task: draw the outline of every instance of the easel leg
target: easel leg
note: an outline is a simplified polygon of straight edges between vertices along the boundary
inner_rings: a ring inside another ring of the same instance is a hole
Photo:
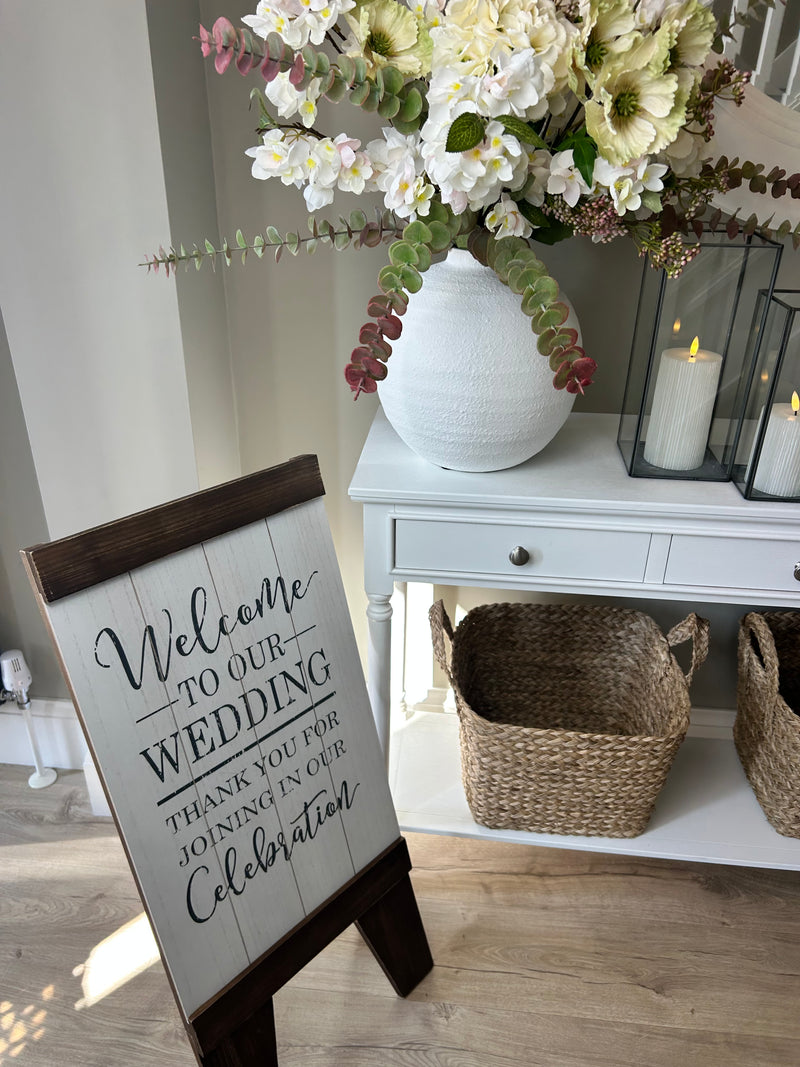
[[[401,996],[406,997],[432,968],[433,961],[409,876],[405,875],[400,881],[356,920],[356,925],[396,992]]]
[[[268,998],[257,1012],[238,1027],[234,1033],[227,1037],[212,1051],[199,1060],[201,1067],[253,1067],[254,1063],[261,1067],[278,1067],[277,1047],[272,998]]]

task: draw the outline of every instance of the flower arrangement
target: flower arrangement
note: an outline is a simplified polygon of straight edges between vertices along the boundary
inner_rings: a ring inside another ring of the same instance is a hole
[[[355,395],[374,391],[382,380],[407,307],[434,255],[456,246],[468,249],[518,295],[559,388],[582,393],[597,367],[565,324],[568,310],[534,247],[581,234],[601,243],[627,235],[653,264],[674,277],[700,249],[690,235],[720,224],[722,214],[711,207],[714,195],[747,182],[753,191],[800,198],[800,175],[746,161],[707,158],[715,98],[741,101],[749,77],[715,55],[733,27],[720,28],[703,0],[416,0],[322,0],[261,0],[240,30],[223,17],[199,34],[204,56],[214,55],[216,71],[259,72],[265,86],[250,93],[259,102],[259,143],[248,150],[255,179],[275,179],[302,190],[310,214],[308,238],[269,226],[250,243],[237,231],[236,244],[162,250],[146,260],[150,269],[222,257],[229,265],[234,252],[313,252],[320,243],[335,247],[388,245],[388,259],[344,375]],[[331,137],[317,127],[320,100],[347,102],[376,115],[376,137],[365,144],[343,131]],[[316,214],[332,203],[336,192],[383,194],[384,208],[372,222],[359,210],[335,223]],[[770,230],[754,216],[724,222],[730,237],[762,229],[800,244],[800,229],[786,221]],[[775,0],[749,0],[747,18]]]

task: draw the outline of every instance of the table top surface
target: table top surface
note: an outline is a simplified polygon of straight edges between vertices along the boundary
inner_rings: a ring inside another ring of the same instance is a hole
[[[359,502],[419,505],[458,505],[474,507],[640,514],[726,519],[735,523],[746,522],[800,526],[800,504],[786,502],[745,500],[733,483],[633,478],[627,474],[616,440],[619,415],[573,413],[547,448],[523,464],[503,471],[474,473],[446,470],[421,459],[400,440],[380,408],[376,414],[349,489],[350,497]]]

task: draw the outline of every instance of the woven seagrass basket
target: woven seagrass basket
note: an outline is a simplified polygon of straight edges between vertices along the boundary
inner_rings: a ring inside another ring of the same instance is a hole
[[[770,824],[782,835],[800,839],[800,612],[747,613],[739,624],[737,714],[734,726],[734,742],[748,780]]]
[[[643,832],[689,722],[688,684],[707,653],[708,623],[692,613],[665,637],[651,617],[632,610],[580,605],[485,605],[470,611],[454,632],[441,601],[430,612],[434,649],[453,686],[460,723],[462,777],[468,804],[475,820],[488,827],[573,835],[632,837]],[[691,669],[685,677],[669,648],[689,638],[693,641]]]

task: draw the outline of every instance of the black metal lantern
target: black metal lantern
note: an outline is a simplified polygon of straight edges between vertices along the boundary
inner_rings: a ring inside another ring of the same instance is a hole
[[[740,382],[749,376],[747,362],[754,358],[748,341],[754,328],[759,331],[767,310],[762,300],[773,292],[783,246],[757,234],[730,241],[727,236],[704,231],[699,240],[700,251],[676,278],[669,278],[665,270],[654,271],[647,262],[644,267],[630,362],[617,440],[630,476],[700,480],[729,480],[732,466],[731,427],[739,424],[743,399]]]
[[[765,310],[765,324],[760,332],[753,331],[750,341],[753,356],[751,376],[743,386],[742,417],[732,441],[733,463],[733,480],[747,499],[800,501],[800,347],[800,290],[776,290],[759,294],[759,305]]]

